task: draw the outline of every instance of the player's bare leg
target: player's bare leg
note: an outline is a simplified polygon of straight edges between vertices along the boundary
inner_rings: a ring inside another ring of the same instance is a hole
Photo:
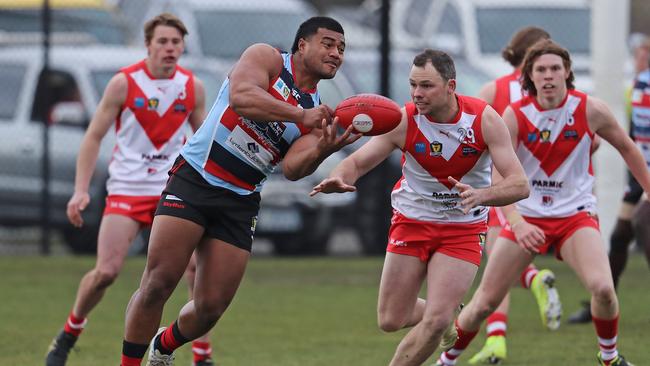
[[[207,332],[206,334],[192,341],[193,366],[210,366],[214,364],[212,357],[212,351],[210,341],[210,332]],[[185,277],[188,285],[189,300],[193,299],[193,290],[195,281],[196,269],[196,251],[192,256],[192,257],[185,273]]]
[[[591,294],[591,309],[596,330],[600,350],[598,354],[599,360],[605,364],[613,361],[615,365],[617,360],[623,360],[618,353],[616,340],[618,335],[619,306],[607,257],[600,233],[597,229],[586,227],[578,230],[567,239],[561,249],[561,254],[564,260],[575,272],[585,287]]]
[[[441,365],[453,364],[458,357],[466,348],[479,330],[482,323],[502,302],[512,285],[519,277],[522,270],[531,263],[533,256],[522,249],[513,241],[501,237],[495,242],[492,255],[488,262],[479,286],[469,303],[465,306],[458,317],[457,326],[459,333],[459,339],[451,349],[443,352],[436,364]]]
[[[140,229],[140,224],[131,218],[121,215],[110,214],[103,217],[100,226],[97,244],[97,257],[95,267],[84,275],[80,282],[72,310],[63,329],[51,344],[46,357],[46,365],[51,366],[65,365],[70,350],[74,345],[84,326],[89,314],[101,300],[107,288],[115,281],[121,270],[130,245]]]
[[[125,333],[125,340],[130,343],[145,345],[152,339],[160,323],[163,308],[165,303],[177,285],[185,270],[192,254],[203,236],[204,231],[203,227],[191,221],[170,216],[160,215],[154,218],[147,258],[147,264],[144,271],[139,289],[135,292],[127,307]]]
[[[403,365],[421,365],[435,350],[438,345],[443,334],[453,319],[455,312],[463,297],[471,285],[477,271],[478,267],[471,263],[436,252],[427,265],[427,297],[422,319],[407,334],[399,344],[390,365],[394,366]],[[405,283],[390,283],[392,273],[398,269],[394,267],[384,268],[380,290],[380,297],[390,290],[389,285],[400,286]],[[407,261],[403,260],[401,264],[404,269]],[[419,261],[419,258],[411,257],[411,260]],[[392,303],[397,302],[395,298]]]

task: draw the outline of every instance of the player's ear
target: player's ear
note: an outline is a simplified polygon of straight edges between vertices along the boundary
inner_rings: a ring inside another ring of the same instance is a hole
[[[451,94],[455,93],[457,84],[455,79],[451,79],[447,81],[447,86],[449,94]]]

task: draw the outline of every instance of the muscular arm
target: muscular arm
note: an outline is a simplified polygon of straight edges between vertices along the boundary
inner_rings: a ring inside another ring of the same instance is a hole
[[[275,98],[267,92],[271,81],[282,72],[283,62],[279,51],[267,44],[256,44],[249,47],[242,55],[229,74],[230,84],[230,105],[236,113],[243,117],[257,121],[291,121],[297,123],[302,123],[307,127],[319,127],[321,121],[324,117],[330,122],[333,111],[325,105],[305,110]]]
[[[515,153],[513,148],[516,135],[510,135],[512,133],[498,114],[492,108],[488,107],[483,113],[482,130],[484,138],[490,152],[496,170],[502,179],[495,181],[492,186],[487,189],[485,200],[483,203],[487,205],[498,206],[508,205],[525,198],[529,195],[528,181],[524,171]]]
[[[283,172],[287,179],[296,180],[312,174],[320,164],[324,160],[329,156],[336,151],[360,138],[361,134],[352,134],[354,127],[350,126],[342,135],[337,136],[338,118],[335,118],[332,124],[327,126],[327,120],[322,120],[321,129],[314,129],[308,134],[301,137],[294,142],[282,161]]]
[[[393,130],[385,134],[372,137],[369,141],[356,151],[345,159],[330,173],[330,177],[326,179],[314,188],[312,195],[319,192],[328,193],[349,191],[356,190],[353,186],[357,180],[375,167],[381,162],[387,158],[394,149],[403,147],[406,138],[407,122],[405,109],[402,107],[402,119],[399,125]]]
[[[127,82],[125,74],[119,73],[112,78],[107,85],[102,98],[83,138],[78,156],[76,167],[75,188],[75,192],[87,192],[89,185],[96,163],[101,142],[108,130],[116,119],[126,99],[127,91]]]
[[[88,189],[91,178],[95,168],[101,142],[106,133],[117,117],[126,99],[128,86],[125,74],[120,73],[113,77],[109,82],[105,90],[102,98],[83,138],[77,160],[74,192],[68,203],[66,212],[69,220],[75,226],[80,228],[83,224],[83,220],[80,213],[86,208],[90,200]]]
[[[195,105],[193,110],[189,117],[189,122],[193,132],[195,132],[200,126],[205,118],[206,111],[205,102],[205,91],[203,82],[195,76],[194,79],[194,85]]]
[[[630,171],[643,188],[646,193],[650,192],[650,174],[645,160],[643,156],[636,145],[632,140],[620,126],[611,112],[604,102],[594,97],[588,97],[587,104],[587,117],[590,129],[612,145],[617,149],[625,161]]]

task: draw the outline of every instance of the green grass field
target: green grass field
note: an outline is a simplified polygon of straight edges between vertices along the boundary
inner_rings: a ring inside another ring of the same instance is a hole
[[[405,331],[385,335],[376,326],[376,297],[382,262],[382,258],[331,258],[299,259],[255,258],[251,262],[244,281],[231,307],[217,326],[212,336],[213,347],[218,365],[281,366],[386,365]],[[1,257],[0,262],[1,320],[0,365],[42,365],[45,351],[51,339],[61,327],[70,309],[79,279],[94,263],[94,258],[62,257]],[[542,329],[532,295],[525,290],[515,289],[513,296],[508,334],[509,356],[507,365],[596,365],[597,340],[592,325],[562,325],[559,331],[552,333]],[[79,350],[71,354],[68,365],[119,365],[125,305],[137,286],[144,263],[144,258],[130,258],[121,276],[92,314],[85,332],[77,345]],[[633,255],[619,289],[622,312],[619,341],[621,352],[638,366],[650,365],[650,358],[647,349],[650,330],[650,273],[642,257]],[[537,265],[555,270],[566,315],[578,308],[580,300],[588,297],[574,275],[564,264],[546,257],[538,260]],[[166,307],[164,323],[171,322],[185,300],[186,290],[182,283]],[[482,332],[458,364],[465,365],[470,356],[482,346],[484,336]],[[178,352],[177,365],[190,365],[189,347],[185,346]]]

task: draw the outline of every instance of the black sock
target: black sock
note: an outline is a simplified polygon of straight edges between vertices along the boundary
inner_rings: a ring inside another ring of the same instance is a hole
[[[134,358],[141,359],[143,358],[147,350],[148,346],[147,344],[139,344],[133,343],[123,340],[122,354],[128,357]]]

